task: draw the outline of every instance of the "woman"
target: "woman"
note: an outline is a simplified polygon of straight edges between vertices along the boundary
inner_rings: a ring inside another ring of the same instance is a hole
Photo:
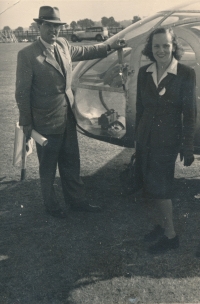
[[[177,39],[172,29],[158,28],[151,33],[148,39],[145,47],[142,53],[150,59],[153,63],[140,68],[138,76],[138,82],[136,108],[136,171],[138,179],[142,185],[145,195],[150,201],[155,203],[156,208],[159,213],[159,224],[149,233],[144,238],[145,241],[158,241],[148,249],[150,253],[158,253],[165,252],[171,249],[175,249],[179,247],[179,239],[175,232],[172,217],[172,186],[174,177],[175,163],[178,154],[181,150],[181,160],[184,159],[184,166],[190,166],[194,160],[193,151],[193,144],[196,108],[195,103],[195,73],[193,69],[178,62],[183,54],[183,50],[178,43]]]

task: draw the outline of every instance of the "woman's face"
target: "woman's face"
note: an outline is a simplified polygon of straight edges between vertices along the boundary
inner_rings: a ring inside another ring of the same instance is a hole
[[[154,35],[152,41],[152,52],[155,59],[158,64],[162,64],[166,66],[171,63],[172,57],[172,52],[175,51],[175,47],[173,46],[171,34],[168,32],[166,33],[159,33]]]

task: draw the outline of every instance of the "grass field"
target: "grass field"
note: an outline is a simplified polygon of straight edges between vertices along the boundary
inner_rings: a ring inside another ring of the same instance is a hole
[[[197,155],[194,164],[189,168],[183,168],[181,163],[177,160],[175,185],[176,195],[174,202],[174,220],[176,230],[180,237],[180,249],[162,255],[152,256],[147,253],[147,245],[143,243],[143,236],[150,227],[143,202],[131,196],[126,196],[122,194],[119,178],[119,172],[129,160],[132,153],[132,149],[126,149],[101,142],[79,135],[79,141],[81,157],[81,173],[87,189],[87,197],[89,201],[103,207],[103,212],[99,214],[73,213],[69,210],[67,220],[60,220],[50,217],[45,213],[41,198],[37,159],[35,149],[27,162],[27,176],[25,181],[20,182],[20,166],[12,167],[12,161],[15,123],[18,119],[18,111],[14,98],[16,59],[17,53],[25,44],[1,44],[0,49],[0,191],[0,304],[117,304],[140,303],[200,303],[200,259],[195,258],[195,250],[200,241],[200,174],[200,159]],[[64,205],[60,183],[58,174],[55,183],[56,192],[62,206],[68,210],[69,206]]]

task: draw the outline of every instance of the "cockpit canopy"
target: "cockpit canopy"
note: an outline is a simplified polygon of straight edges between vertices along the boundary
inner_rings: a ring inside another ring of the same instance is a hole
[[[106,58],[82,62],[77,65],[73,72],[73,79],[72,88],[74,92],[75,99],[76,115],[79,131],[89,136],[112,143],[122,145],[133,148],[134,142],[135,107],[137,88],[137,76],[140,67],[151,62],[141,53],[143,49],[149,34],[152,30],[158,27],[172,27],[180,41],[185,51],[180,62],[195,68],[197,79],[197,103],[200,99],[200,14],[200,2],[194,1],[183,7],[180,6],[170,10],[158,12],[157,14],[143,19],[131,25],[122,31],[108,39],[107,44],[118,38],[125,38],[127,43],[127,47],[123,49],[123,54],[116,51],[111,51]],[[198,115],[197,127],[195,139],[195,147],[200,150],[200,115]]]

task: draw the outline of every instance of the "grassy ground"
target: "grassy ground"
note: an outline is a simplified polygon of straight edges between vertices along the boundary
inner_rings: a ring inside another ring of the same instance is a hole
[[[0,226],[0,304],[94,304],[157,303],[200,303],[200,259],[195,258],[195,251],[200,239],[200,200],[199,159],[197,155],[195,162],[190,168],[186,169],[177,160],[175,185],[176,195],[174,202],[174,217],[176,230],[180,237],[180,249],[163,255],[152,256],[147,253],[147,245],[143,243],[142,238],[150,227],[142,201],[131,196],[123,196],[119,180],[119,172],[129,160],[132,150],[103,143],[79,135],[79,140],[81,156],[81,172],[86,186],[88,200],[103,207],[104,211],[100,214],[72,213],[69,209],[67,220],[54,219],[45,214],[42,203],[38,173],[38,164],[35,151],[28,159],[27,168],[27,177],[24,182],[20,182],[20,167],[12,167],[12,161],[14,134],[14,125],[18,118],[18,112],[14,100],[16,57],[17,52],[24,44],[0,44],[1,57],[0,62],[0,144]],[[61,205],[68,210],[69,206],[64,206],[59,177],[56,176],[55,187]]]

